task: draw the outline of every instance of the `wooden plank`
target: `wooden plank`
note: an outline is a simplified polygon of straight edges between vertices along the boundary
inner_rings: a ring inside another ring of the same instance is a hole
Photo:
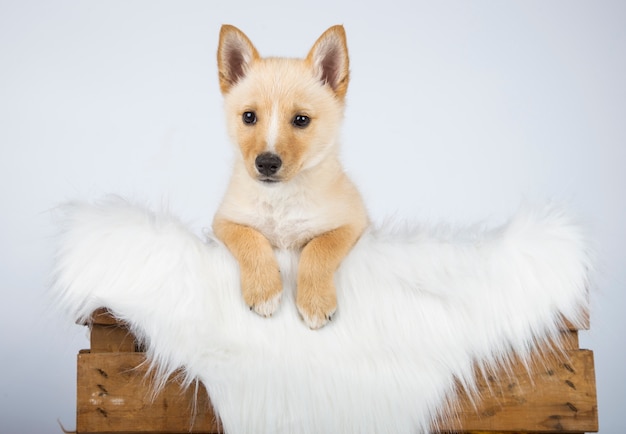
[[[474,406],[467,396],[462,395],[454,417],[439,424],[437,432],[472,433],[521,432],[528,433],[592,432],[598,430],[593,353],[585,350],[572,350],[567,353],[567,363],[550,358],[534,367],[532,378],[523,366],[515,366],[510,375],[501,373],[479,381],[480,400]],[[81,353],[78,358],[78,398],[77,433],[125,432],[130,433],[161,432],[180,433],[217,433],[219,428],[204,388],[200,386],[197,398],[195,419],[193,415],[193,390],[182,391],[175,381],[170,382],[164,391],[153,400],[149,399],[150,381],[145,378],[146,369],[140,365],[145,361],[144,353]]]
[[[567,361],[560,361],[554,356],[535,361],[531,368],[532,374],[528,374],[522,365],[514,365],[513,375],[508,375],[502,372],[478,380],[479,401],[474,405],[467,395],[461,394],[455,416],[447,421],[440,422],[439,431],[456,433],[475,432],[573,433],[586,432],[597,432],[598,428],[597,402],[593,353],[587,350],[567,351]]]
[[[476,431],[446,432],[430,433],[433,434],[543,434],[530,431],[502,431],[482,430],[480,431]],[[584,432],[574,431],[575,432],[570,431],[561,431],[553,434],[588,434]]]
[[[93,324],[108,325],[118,324],[119,322],[115,317],[108,309],[104,308],[100,308],[93,312],[91,319]]]
[[[467,431],[460,434],[528,434],[530,433],[528,431],[524,432],[516,431]],[[583,432],[563,432],[559,434],[586,434]],[[447,434],[458,434],[460,433],[444,433]]]
[[[575,350],[579,349],[579,340],[577,331],[561,331],[560,336],[560,344],[562,349],[567,350]]]
[[[120,324],[108,325],[92,324],[90,334],[91,352],[136,352],[136,344],[135,339],[127,327]]]
[[[561,343],[564,349],[578,349],[578,330],[589,330],[589,315],[585,312],[579,328],[575,326],[569,321],[563,318],[563,329],[561,332]],[[128,330],[125,324],[117,319],[107,308],[101,308],[95,310],[91,316],[91,327],[98,325],[102,326],[121,327],[126,331]],[[108,329],[102,329],[101,334],[91,335],[91,346],[94,350],[94,339],[101,339]],[[103,344],[108,345],[114,349],[114,344]],[[118,335],[117,338],[123,338],[126,336]],[[95,342],[97,349],[100,342]],[[115,339],[112,337],[108,338],[104,336],[104,339]],[[136,343],[134,336],[132,341]],[[121,339],[120,340],[119,345],[122,346]],[[119,351],[128,351],[124,349]]]
[[[204,387],[200,386],[196,395],[194,386],[184,392],[174,380],[169,381],[164,390],[152,399],[149,395],[151,385],[150,378],[146,376],[146,367],[141,365],[145,360],[144,353],[80,353],[78,357],[77,418],[77,433],[148,433],[218,433],[218,425]]]
[[[103,325],[112,325],[120,323],[111,312],[106,308],[99,308],[92,312],[90,319],[87,321],[77,321],[77,324],[82,325],[100,324]]]
[[[570,331],[583,330],[590,330],[590,316],[588,311],[585,311],[580,319],[580,324],[575,325],[567,319],[563,318],[564,327]]]
[[[90,328],[90,344],[91,352],[132,352],[136,351],[136,341],[126,325],[115,318],[108,309],[100,308],[93,312],[89,323],[87,324]]]

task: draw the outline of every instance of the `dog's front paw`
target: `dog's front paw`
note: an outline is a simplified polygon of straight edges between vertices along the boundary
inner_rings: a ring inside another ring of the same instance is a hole
[[[282,293],[282,284],[278,268],[273,266],[268,266],[264,267],[257,267],[247,272],[242,269],[241,276],[242,293],[244,300],[249,307],[261,316],[268,317],[272,315],[279,307]]]
[[[259,298],[259,301],[251,303],[249,303],[250,309],[255,311],[258,314],[264,317],[270,317],[277,309],[279,307],[282,294],[282,292],[278,292],[266,298],[263,296]]]
[[[306,285],[298,287],[297,300],[297,307],[304,321],[310,329],[318,329],[324,326],[331,320],[337,309],[337,300],[334,285],[331,283],[326,285],[314,286],[310,286]]]

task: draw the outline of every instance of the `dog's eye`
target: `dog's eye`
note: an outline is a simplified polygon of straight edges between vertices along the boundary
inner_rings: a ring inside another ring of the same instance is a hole
[[[257,119],[256,114],[251,111],[247,111],[243,113],[242,118],[244,124],[252,125],[256,123]]]
[[[304,128],[308,126],[309,125],[311,120],[308,116],[302,115],[297,115],[293,118],[292,123],[293,125],[300,128]]]

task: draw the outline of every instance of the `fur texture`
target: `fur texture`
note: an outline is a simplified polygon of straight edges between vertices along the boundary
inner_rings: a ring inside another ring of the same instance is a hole
[[[298,273],[296,304],[306,324],[315,330],[327,323],[336,311],[337,301],[333,277],[340,263],[368,225],[367,214],[360,194],[344,172],[338,158],[340,125],[343,117],[344,101],[349,79],[349,62],[345,33],[342,26],[333,26],[320,36],[305,59],[262,58],[245,34],[233,26],[225,25],[221,29],[218,50],[218,69],[229,135],[236,149],[233,173],[223,201],[216,214],[213,226],[216,236],[224,242],[239,263],[243,298],[250,307],[262,316],[270,316],[278,309],[283,287],[277,261],[272,251],[273,247],[302,249]]]
[[[162,381],[180,367],[185,371],[188,384],[197,379],[204,383],[227,433],[312,433],[329,432],[426,433],[454,389],[455,380],[472,390],[475,363],[488,367],[506,362],[514,353],[523,358],[538,344],[557,335],[562,316],[577,324],[587,308],[588,253],[580,229],[556,206],[521,211],[504,226],[490,230],[482,228],[454,230],[444,227],[402,226],[367,230],[343,262],[334,278],[342,308],[331,323],[317,332],[302,326],[294,302],[298,254],[288,250],[275,250],[285,288],[281,308],[269,319],[250,313],[240,295],[238,265],[224,246],[210,235],[204,242],[168,212],[154,212],[117,198],[95,204],[72,203],[62,207],[62,227],[53,290],[60,305],[73,320],[87,321],[92,311],[103,306],[113,310],[147,346],[149,359]]]

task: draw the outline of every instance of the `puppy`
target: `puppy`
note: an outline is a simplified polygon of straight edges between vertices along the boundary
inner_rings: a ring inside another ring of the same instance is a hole
[[[335,271],[359,238],[368,224],[367,213],[359,192],[344,172],[338,157],[338,142],[349,78],[349,62],[345,33],[342,26],[331,27],[318,38],[305,59],[262,58],[247,36],[234,26],[223,25],[220,32],[218,55],[219,84],[223,95],[228,133],[236,148],[233,172],[223,200],[214,218],[213,229],[216,236],[226,245],[239,264],[242,295],[248,306],[262,316],[271,316],[279,306],[282,290],[281,274],[273,249],[293,249],[300,252],[297,276],[296,305],[305,323],[312,329],[321,328],[331,319],[337,308],[336,290],[333,281]]]

